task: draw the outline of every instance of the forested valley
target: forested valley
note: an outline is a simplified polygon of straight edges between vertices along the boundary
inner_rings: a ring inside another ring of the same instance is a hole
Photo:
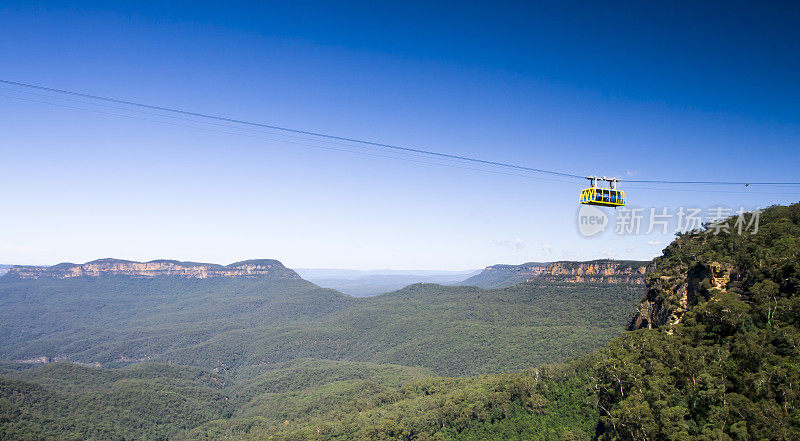
[[[355,299],[301,280],[80,277],[69,280],[0,278],[0,303],[3,313],[0,374],[0,439],[18,440],[248,439],[259,440],[486,440],[490,439],[531,440],[794,440],[800,438],[800,411],[797,407],[800,373],[800,204],[765,209],[757,234],[737,234],[735,228],[682,232],[649,267],[646,286],[533,280],[498,289],[420,284],[372,298]],[[37,364],[13,362],[47,355],[49,361],[63,355],[66,361]]]

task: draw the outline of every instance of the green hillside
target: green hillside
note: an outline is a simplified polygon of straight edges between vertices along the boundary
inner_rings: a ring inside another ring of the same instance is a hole
[[[800,203],[787,207],[773,207],[762,212],[758,234],[738,234],[734,218],[727,222],[730,232],[703,231],[680,235],[655,262],[656,271],[649,275],[649,291],[640,315],[633,323],[643,328],[617,339],[599,354],[602,360],[594,372],[602,418],[598,433],[603,440],[665,439],[674,440],[800,440],[800,261]]]
[[[193,368],[148,364],[139,365],[121,370],[107,370],[57,363],[33,369],[16,370],[11,378],[7,372],[0,377],[0,440],[150,440],[167,439],[181,431],[197,426],[209,420],[228,417],[232,411],[231,403],[224,392],[225,384],[221,379]]]
[[[585,387],[589,378],[584,364],[575,363],[571,365],[549,366],[506,375],[497,375],[472,378],[429,378],[407,383],[399,387],[387,387],[374,382],[336,383],[304,390],[295,396],[281,396],[280,417],[276,419],[273,407],[255,405],[242,412],[235,412],[233,418],[213,421],[181,434],[177,439],[294,440],[306,439],[329,440],[433,440],[469,440],[492,439],[527,440],[557,440],[588,439],[597,421],[597,413],[589,400],[591,392]],[[301,417],[291,412],[285,413],[285,409],[294,410],[299,402],[305,407]]]
[[[423,370],[393,365],[305,359],[289,363],[251,368],[249,380],[228,381],[222,376],[194,369],[154,364],[139,365],[119,370],[103,370],[60,363],[29,369],[17,368],[0,376],[0,438],[18,440],[132,440],[261,439],[284,440],[319,439],[343,440],[404,439],[473,440],[483,439],[548,440],[588,439],[598,415],[588,399],[592,392],[585,387],[588,379],[586,364],[547,366],[512,374],[465,378],[441,378]]]
[[[570,403],[563,396],[587,395],[582,379],[564,385],[546,369],[505,376],[457,379],[434,376],[508,372],[575,356],[602,346],[622,330],[642,293],[640,286],[543,282],[523,284],[499,290],[419,284],[373,298],[355,299],[301,280],[278,280],[266,277],[197,279],[172,277],[134,278],[123,276],[61,278],[0,278],[0,306],[11,313],[0,320],[3,358],[12,359],[51,357],[120,368],[142,359],[172,363],[147,364],[109,370],[58,363],[36,366],[1,361],[0,430],[9,439],[136,439],[259,438],[268,434],[287,439],[306,439],[323,428],[332,439],[372,439],[397,424],[412,425],[419,436],[435,435],[443,439],[480,439],[481,434],[514,431],[525,440],[537,433],[561,433],[556,427],[582,427],[577,433],[588,433],[596,417],[594,408],[581,401]],[[431,420],[444,401],[455,406]]]
[[[441,375],[464,375],[512,371],[538,364],[559,361],[599,348],[620,332],[642,294],[641,287],[626,285],[533,282],[497,290],[420,284],[372,298],[355,299],[301,280],[276,280],[268,278],[226,278],[192,279],[172,277],[140,278],[106,276],[63,279],[28,279],[0,278],[0,308],[9,313],[0,323],[0,358],[18,360],[47,357],[113,367],[140,360],[160,361],[232,372],[247,366],[309,357],[326,359],[390,363],[428,368]]]
[[[365,361],[426,367],[441,375],[466,375],[517,370],[541,363],[562,360],[599,348],[620,332],[642,294],[641,289],[627,286],[558,284],[522,284],[501,290],[486,291],[473,287],[449,287],[425,284],[414,285],[397,292],[358,301],[350,306],[309,323],[298,323],[222,333],[207,341],[163,354],[160,360],[213,368],[245,366],[260,363],[272,363],[303,357]]]
[[[0,358],[16,360],[40,357],[67,357],[72,361],[107,365],[122,361],[152,359],[164,353],[207,341],[222,333],[270,324],[309,321],[350,305],[354,299],[334,291],[320,288],[304,280],[273,279],[268,277],[196,279],[166,276],[151,278],[134,278],[123,276],[79,277],[64,279],[18,279],[7,275],[0,278],[0,307],[5,313],[0,323]]]

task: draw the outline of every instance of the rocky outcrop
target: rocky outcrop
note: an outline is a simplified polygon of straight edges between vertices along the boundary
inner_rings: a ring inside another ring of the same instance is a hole
[[[736,282],[731,266],[714,261],[708,263],[696,262],[691,265],[681,265],[675,266],[673,262],[658,259],[654,262],[653,269],[647,279],[647,293],[636,314],[629,325],[629,330],[646,329],[661,327],[669,328],[681,322],[686,311],[701,299],[708,299],[713,291],[718,293],[725,292]]]
[[[649,262],[641,261],[623,261],[605,259],[584,262],[566,261],[554,262],[548,265],[539,275],[539,279],[577,283],[598,283],[643,285],[645,281],[645,276]]]
[[[252,276],[264,276],[283,279],[300,279],[299,275],[276,260],[267,259],[242,261],[225,266],[216,264],[174,261],[176,260],[157,260],[146,262],[139,262],[115,259],[101,259],[82,264],[62,263],[51,267],[37,266],[14,266],[8,272],[7,277],[16,277],[26,279],[49,278],[64,279],[78,277],[97,277],[106,275],[125,276],[141,278],[149,278],[163,276],[173,276],[189,278],[233,277]]]
[[[504,277],[509,278],[517,282],[517,283],[534,278],[545,272],[550,263],[529,262],[518,265],[513,265],[501,264],[490,266],[484,269],[483,274],[486,277],[493,278]]]
[[[626,261],[604,259],[580,262],[576,261],[563,261],[547,263],[538,263],[532,262],[519,265],[494,265],[486,268],[479,274],[464,281],[459,285],[469,285],[487,288],[498,288],[535,280],[542,280],[567,283],[599,283],[644,285],[648,262],[644,261]]]

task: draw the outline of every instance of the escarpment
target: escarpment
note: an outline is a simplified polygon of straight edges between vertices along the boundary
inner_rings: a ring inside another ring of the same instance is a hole
[[[572,283],[581,283],[585,282],[594,283],[627,284],[644,285],[648,262],[638,261],[622,261],[605,259],[583,262],[562,261],[549,264],[538,278],[554,281],[562,281]]]
[[[800,238],[793,235],[799,221],[798,212],[799,203],[787,207],[775,206],[758,213],[761,226],[751,231],[740,232],[735,229],[736,217],[732,217],[722,222],[725,228],[698,230],[680,234],[664,251],[663,255],[654,260],[646,279],[647,293],[629,327],[630,331],[645,328],[665,328],[668,332],[675,326],[684,322],[687,312],[700,303],[716,301],[727,293],[747,303],[769,300],[774,310],[779,299],[797,292],[799,284],[796,269],[800,260]]]
[[[471,285],[488,289],[505,287],[520,283],[535,281],[539,280],[563,283],[592,283],[644,285],[648,262],[644,261],[628,261],[604,259],[589,261],[562,261],[545,263],[531,262],[519,265],[495,265],[487,267],[480,273],[460,283],[460,285]]]
[[[708,262],[697,262],[675,266],[671,266],[668,260],[660,258],[654,262],[651,272],[647,276],[647,291],[646,296],[629,326],[629,330],[677,325],[682,322],[685,312],[700,300],[709,298],[713,289],[717,292],[727,292],[734,281],[732,277],[736,278],[731,265],[714,261]]]
[[[139,262],[115,259],[100,259],[82,264],[63,263],[52,266],[14,266],[8,272],[7,276],[28,279],[47,278],[64,279],[76,277],[96,277],[108,275],[148,278],[163,276],[175,276],[187,278],[195,278],[261,276],[284,279],[300,279],[299,275],[294,271],[285,267],[280,261],[269,259],[251,260],[234,263],[226,266],[207,263],[185,262],[170,260],[157,260],[146,262]]]

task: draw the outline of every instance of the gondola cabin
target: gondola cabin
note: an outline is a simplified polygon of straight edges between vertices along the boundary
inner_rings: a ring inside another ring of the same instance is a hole
[[[581,191],[580,203],[584,204],[606,206],[612,207],[623,206],[625,205],[625,195],[624,191],[591,187]]]
[[[582,190],[580,196],[580,203],[583,204],[613,207],[625,206],[625,195],[624,191],[616,189],[617,179],[602,178],[592,177],[588,177],[591,183],[590,187]],[[612,188],[601,188],[596,185],[597,180],[605,180],[610,182]]]

